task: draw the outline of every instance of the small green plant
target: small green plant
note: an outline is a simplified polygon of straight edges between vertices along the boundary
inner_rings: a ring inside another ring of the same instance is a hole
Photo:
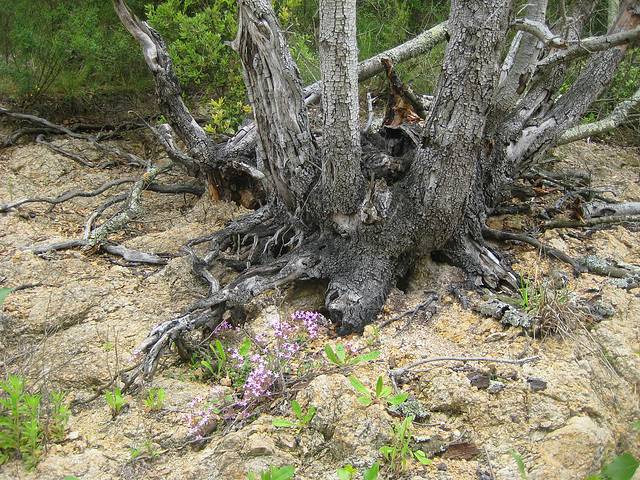
[[[509,450],[509,454],[513,457],[517,465],[519,471],[521,475],[524,480],[528,480],[528,477],[526,473],[526,468],[524,462],[519,454],[513,450]]]
[[[142,446],[137,449],[135,449],[132,447],[130,447],[130,462],[133,463],[135,462],[141,453],[144,447],[145,446]]]
[[[338,468],[337,473],[340,480],[349,480],[353,479],[357,475],[358,471],[350,465],[345,466],[347,467]],[[363,480],[377,480],[379,473],[379,462],[377,462],[372,465],[372,467],[363,471]]]
[[[390,397],[392,390],[390,386],[383,386],[383,380],[382,376],[378,377],[374,393],[370,391],[356,378],[350,375],[349,380],[352,385],[358,392],[362,394],[358,399],[359,402],[365,405],[369,405],[373,403],[380,403],[384,402],[394,405],[402,404],[408,397],[408,393],[404,392]]]
[[[51,392],[51,399],[52,405],[48,428],[48,432],[51,438],[58,440],[63,440],[65,436],[65,433],[70,416],[69,407],[64,401],[67,394],[66,392]]]
[[[114,346],[114,344],[107,340],[103,345],[102,349],[104,352],[108,352],[112,350]]]
[[[265,470],[260,473],[260,480],[288,480],[292,478],[295,472],[295,467],[288,465],[281,467],[275,466],[271,466],[269,470]],[[254,472],[250,472],[247,477],[248,480],[255,480],[256,478]]]
[[[153,411],[158,411],[162,410],[164,399],[166,398],[166,394],[162,388],[152,388],[149,392],[144,402],[148,410]]]
[[[121,393],[121,389],[118,387],[116,387],[113,393],[109,391],[105,391],[105,396],[113,417],[115,418],[120,412],[124,404],[125,403]]]
[[[411,437],[409,427],[413,420],[413,416],[408,416],[400,423],[395,419],[394,424],[390,427],[390,431],[393,437],[393,444],[390,446],[384,446],[380,447],[380,451],[384,456],[392,471],[392,476],[397,476],[406,470],[406,466],[408,459],[413,457],[423,465],[429,465],[431,462],[421,450],[412,451],[409,445]]]
[[[302,415],[302,411],[299,403],[295,399],[292,402],[292,408],[298,419],[298,423],[294,423],[287,420],[281,419],[277,419],[273,420],[273,425],[279,427],[288,427],[295,428],[298,434],[304,427],[313,417],[315,413],[315,406],[311,405],[305,416]]]
[[[8,380],[0,383],[2,388],[9,397],[0,399],[0,454],[0,464],[5,463],[14,453],[19,453],[25,461],[27,468],[33,468],[37,462],[40,455],[44,432],[40,423],[39,410],[41,395],[30,395],[25,392],[26,380],[19,376],[9,376]]]
[[[337,343],[334,351],[330,345],[326,345],[325,352],[329,360],[334,364],[339,367],[356,364],[360,362],[372,360],[378,357],[380,354],[380,350],[373,351],[366,354],[360,355],[352,358],[348,358],[347,352],[342,343]]]

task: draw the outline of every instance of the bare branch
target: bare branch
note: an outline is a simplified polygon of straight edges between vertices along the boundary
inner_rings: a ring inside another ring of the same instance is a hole
[[[519,365],[539,359],[539,356],[535,356],[526,358],[514,360],[510,359],[505,359],[485,357],[437,357],[429,358],[410,364],[408,366],[388,371],[389,377],[398,377],[403,375],[413,368],[420,365],[427,363],[445,361],[472,362],[480,361],[487,362],[505,363]]]
[[[527,18],[520,18],[515,21],[514,26],[515,30],[521,30],[530,33],[540,40],[546,45],[553,48],[566,49],[567,45],[564,39],[554,34],[544,23]]]
[[[147,170],[135,183],[130,192],[126,203],[118,213],[90,233],[88,239],[88,243],[83,249],[88,250],[105,241],[108,234],[116,232],[124,228],[125,225],[138,217],[142,214],[142,194],[149,186],[157,176],[171,169],[175,165],[171,160],[165,164],[156,166],[150,166]]]
[[[584,124],[575,126],[567,130],[558,140],[558,145],[566,144],[581,139],[611,131],[626,121],[629,117],[632,110],[640,104],[640,88],[633,95],[627,99],[622,101],[616,106],[611,114],[605,118],[592,123]]]
[[[44,197],[24,199],[18,200],[5,205],[0,205],[0,214],[27,203],[48,203],[54,205],[64,202],[76,197],[93,197],[98,195],[113,187],[126,183],[135,183],[138,179],[134,177],[127,177],[125,178],[117,179],[106,182],[101,186],[94,190],[89,192],[76,190],[63,194],[56,198],[50,198]]]
[[[141,45],[146,62],[154,78],[160,109],[179,136],[186,143],[188,152],[199,160],[206,159],[212,162],[216,157],[217,148],[215,144],[193,118],[182,99],[182,93],[177,76],[174,71],[162,37],[146,23],[135,16],[123,0],[112,0],[115,11],[123,24],[131,34]]]
[[[596,37],[591,37],[584,39],[564,50],[560,50],[538,62],[536,70],[536,76],[555,66],[588,56],[595,52],[610,49],[614,47],[631,43],[640,39],[640,26],[635,29]]]
[[[424,54],[432,50],[446,39],[448,21],[445,21],[425,31],[416,37],[398,46],[380,53],[370,58],[359,63],[358,68],[358,81],[362,82],[369,79],[380,73],[384,72],[384,67],[381,62],[381,58],[388,58],[392,60],[394,64],[397,64]],[[319,81],[305,87],[306,104],[311,104],[319,98],[321,87],[321,82]]]
[[[137,251],[120,245],[103,245],[102,249],[108,253],[120,256],[126,260],[132,262],[156,264],[165,265],[167,260],[155,254]],[[78,239],[72,239],[52,244],[30,247],[19,247],[19,251],[31,251],[35,253],[43,253],[52,251],[63,250],[76,247],[85,247],[90,243],[86,240]]]

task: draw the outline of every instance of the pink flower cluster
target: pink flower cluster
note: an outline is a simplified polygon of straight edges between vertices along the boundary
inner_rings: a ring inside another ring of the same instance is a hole
[[[305,341],[317,338],[321,323],[322,314],[306,311],[298,311],[291,315],[291,321],[276,319],[270,323],[277,341],[273,351],[265,351],[262,355],[254,354],[249,359],[252,369],[242,387],[243,392],[241,400],[224,408],[225,411],[231,411],[234,404],[243,409],[243,416],[249,416],[248,406],[258,401],[263,397],[270,397],[273,393],[271,389],[285,365],[292,357],[302,349],[302,345]],[[213,403],[206,404],[201,397],[195,397],[192,403],[193,412],[183,415],[184,420],[190,428],[189,432],[199,440],[206,427],[213,419],[213,415],[220,413]],[[245,362],[245,357],[239,353],[238,348],[226,348],[236,368],[241,369]],[[236,330],[228,322],[224,321],[213,331],[222,340],[226,340],[224,333]],[[256,337],[254,340],[261,343],[264,339]]]
[[[193,413],[187,413],[183,414],[182,418],[189,428],[189,432],[191,435],[195,435],[195,439],[198,440],[202,439],[202,434],[206,429],[207,425],[214,421],[213,415],[219,413],[213,403],[206,404],[203,398],[199,396],[195,396],[191,403],[191,408],[194,410]]]

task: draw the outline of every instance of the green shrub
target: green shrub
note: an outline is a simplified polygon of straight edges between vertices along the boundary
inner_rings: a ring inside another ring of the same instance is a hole
[[[9,2],[0,2],[0,74],[3,78],[0,94],[12,95],[24,104],[34,103],[49,90],[74,95],[81,89],[92,90],[108,85],[138,84],[140,79],[148,75],[139,46],[127,31],[121,26],[110,2],[71,0],[63,2],[45,1],[13,0]],[[139,0],[131,2],[133,7],[138,6]]]

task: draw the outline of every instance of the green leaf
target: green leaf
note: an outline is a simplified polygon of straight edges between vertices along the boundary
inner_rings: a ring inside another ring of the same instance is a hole
[[[630,480],[634,475],[637,469],[640,464],[636,458],[630,453],[626,453],[617,457],[611,462],[602,468],[602,473],[612,480]]]
[[[289,421],[284,419],[274,419],[272,422],[273,425],[277,427],[296,427],[296,425]]]
[[[353,387],[359,392],[368,397],[370,397],[370,392],[363,385],[358,379],[352,376],[349,376],[348,378]]]
[[[522,459],[518,453],[517,453],[513,450],[508,450],[509,454],[513,457],[516,462],[519,471],[523,477],[523,478],[527,479],[528,478],[526,474],[526,468]]]
[[[297,417],[298,417],[299,421],[302,421],[302,416],[300,404],[295,400],[293,400],[292,403],[292,408]]]
[[[271,467],[271,480],[287,480],[292,478],[295,472],[295,466],[288,465],[280,468],[276,467]]]
[[[310,421],[313,417],[315,413],[316,409],[315,406],[311,406],[309,409],[308,413],[307,413],[302,421],[303,424],[305,424]]]
[[[636,429],[640,430],[640,421],[637,422],[631,425],[631,427]]]
[[[369,405],[373,402],[372,401],[369,397],[363,396],[358,397],[358,399],[359,402],[364,405]]]
[[[254,472],[250,472],[247,477],[248,480],[255,480],[255,474]]]
[[[343,345],[344,344],[339,343],[336,345],[336,349],[335,352],[341,364],[345,364],[346,352]]]
[[[1,289],[0,287],[0,306],[1,306],[6,297],[13,289],[11,288],[6,287],[2,287]]]
[[[600,476],[597,474],[596,474],[584,479],[587,480],[602,480]]]
[[[338,468],[337,473],[340,480],[349,480],[352,478],[353,474],[357,473],[357,471],[358,470],[354,469],[350,464],[345,467]]]
[[[389,460],[391,455],[393,451],[393,448],[390,446],[381,446],[379,450],[384,455],[387,460]]]
[[[382,376],[379,376],[376,385],[375,396],[376,398],[380,398],[382,396],[383,390],[383,380]]]
[[[422,464],[426,466],[431,464],[431,460],[430,459],[426,457],[425,453],[421,450],[417,450],[413,452],[412,452],[414,457]]]
[[[405,402],[409,395],[409,393],[408,392],[404,392],[394,396],[389,399],[387,399],[387,402],[392,405],[398,405]]]
[[[392,392],[392,388],[388,386],[387,386],[383,388],[381,393],[379,397],[381,398],[388,397]]]
[[[380,356],[381,351],[377,350],[361,355],[360,355],[354,358],[349,363],[354,364],[359,362],[368,361],[375,359]]]
[[[238,353],[244,357],[249,353],[251,346],[251,340],[247,337],[239,349]]]
[[[215,347],[217,352],[218,358],[220,360],[224,362],[226,358],[226,353],[225,355],[224,349],[219,339],[217,339],[215,343]]]
[[[336,365],[341,365],[340,361],[338,359],[335,354],[330,345],[326,345],[325,347],[325,351],[329,360]]]
[[[371,468],[364,471],[363,474],[363,480],[375,480],[378,478],[379,470],[379,462],[377,462],[373,464]]]

